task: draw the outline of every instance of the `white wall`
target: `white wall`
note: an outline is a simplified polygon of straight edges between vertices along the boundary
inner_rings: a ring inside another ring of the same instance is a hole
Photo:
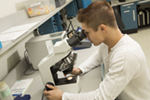
[[[16,4],[21,2],[24,0],[0,0],[0,18],[2,18],[6,16],[10,15],[16,12],[17,12],[16,5]]]

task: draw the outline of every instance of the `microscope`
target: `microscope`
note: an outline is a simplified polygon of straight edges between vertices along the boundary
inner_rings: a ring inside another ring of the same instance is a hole
[[[60,41],[66,38],[67,34],[67,32],[65,31],[62,31],[53,33],[50,34],[42,35],[34,37],[33,37],[26,42],[25,44],[26,52],[27,50],[26,56],[30,64],[32,64],[32,66],[34,70],[38,70],[38,65],[41,60],[46,56],[51,54],[53,49],[53,45],[58,41]]]
[[[86,39],[86,35],[85,35],[83,30],[80,31],[75,34],[72,34],[72,36],[68,38],[67,37],[60,41],[58,41],[54,44],[53,42],[51,48],[51,53],[42,59],[38,65],[39,70],[44,84],[48,83],[46,82],[51,82],[57,87],[63,91],[66,92],[74,93],[78,93],[81,89],[80,81],[80,77],[78,76],[71,76],[60,78],[57,72],[61,71],[62,72],[65,74],[68,74],[72,72],[77,55],[78,54],[73,53],[72,51],[72,47],[78,45],[85,37]],[[54,39],[50,40],[53,41],[53,40]]]

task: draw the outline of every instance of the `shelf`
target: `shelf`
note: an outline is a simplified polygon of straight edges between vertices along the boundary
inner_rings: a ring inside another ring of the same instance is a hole
[[[15,14],[12,15],[7,17],[8,18],[4,18],[5,21],[3,21],[4,24],[6,21],[6,26],[8,22],[8,20],[13,20],[11,21],[15,23],[16,19],[17,20],[25,19],[23,21],[18,23],[19,24],[14,25],[13,23],[10,23],[14,26],[9,26],[8,24],[8,28],[12,27],[17,26],[23,25],[30,24],[37,22],[39,22],[33,26],[26,32],[24,34],[14,41],[2,42],[2,46],[3,46],[0,50],[0,55],[1,55],[16,44],[24,38],[30,34],[41,25],[50,18],[66,6],[71,2],[74,0],[66,0],[66,3],[60,7],[57,8],[52,12],[48,14],[35,17],[29,18],[30,17],[26,18],[23,18],[25,17],[20,15],[25,15],[25,13],[27,17],[28,16],[25,10],[20,11]],[[19,13],[20,19],[18,16]],[[0,19],[0,20],[4,20],[3,19]],[[1,28],[0,30],[1,32]],[[11,17],[12,16],[14,17]]]

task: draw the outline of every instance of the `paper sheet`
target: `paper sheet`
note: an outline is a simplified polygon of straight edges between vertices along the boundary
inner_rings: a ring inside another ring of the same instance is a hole
[[[32,82],[34,80],[31,78],[29,79],[19,80],[15,82],[15,84],[11,87],[11,91],[13,96],[22,95],[24,95],[25,92],[28,88]]]
[[[38,23],[40,22],[33,22],[35,23],[26,24],[12,27],[0,33],[2,34],[6,33],[10,33],[24,30],[28,30]]]
[[[9,41],[13,41],[18,38],[26,32],[29,30],[24,30],[22,31],[15,32],[4,34],[0,34],[0,41],[2,42]]]

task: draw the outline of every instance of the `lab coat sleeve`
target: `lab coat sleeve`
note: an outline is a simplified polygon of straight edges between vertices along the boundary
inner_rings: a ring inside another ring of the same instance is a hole
[[[97,51],[95,52],[86,60],[80,65],[79,64],[78,69],[79,67],[82,72],[82,74],[83,74],[89,71],[95,67],[101,64],[102,62],[102,54],[101,56],[102,52],[102,49],[101,49],[103,45],[100,45]]]
[[[72,94],[74,93],[64,93],[63,96],[62,100],[113,100],[120,94],[130,81],[131,79],[136,78],[141,74],[139,73],[137,74],[136,72],[140,70],[140,62],[136,56],[132,53],[128,52],[116,52],[118,53],[114,55],[113,58],[111,58],[109,66],[110,67],[109,71],[106,75],[105,79],[100,83],[99,88],[94,91],[86,93]]]

